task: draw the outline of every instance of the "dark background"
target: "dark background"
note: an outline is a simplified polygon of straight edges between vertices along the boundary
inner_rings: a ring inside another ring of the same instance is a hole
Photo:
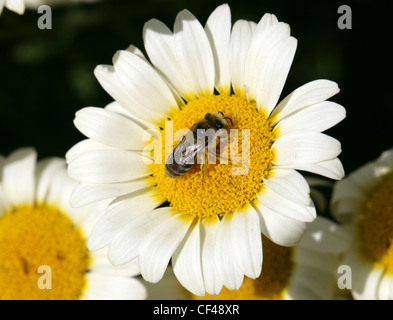
[[[6,155],[20,146],[35,146],[40,158],[51,156],[63,157],[69,148],[84,138],[73,125],[74,113],[85,106],[104,106],[113,100],[95,80],[93,70],[97,64],[110,64],[114,53],[133,44],[143,50],[142,31],[144,23],[151,18],[157,18],[172,28],[177,13],[184,8],[189,9],[204,25],[209,15],[222,1],[187,1],[141,0],[135,1],[105,0],[95,4],[82,4],[63,7],[52,7],[52,30],[40,30],[37,26],[38,18],[42,15],[28,9],[22,17],[4,8],[0,20],[0,154]],[[333,80],[339,84],[341,92],[331,99],[346,107],[347,118],[327,133],[341,141],[343,151],[340,157],[347,173],[378,156],[383,151],[392,147],[393,127],[393,103],[391,29],[390,17],[392,13],[387,3],[366,0],[338,1],[243,0],[239,1],[228,1],[232,12],[232,22],[241,19],[257,21],[267,12],[273,13],[281,20],[291,25],[291,35],[298,39],[298,48],[282,97],[307,82],[323,78]],[[340,30],[337,25],[339,5],[348,4],[352,10],[352,30]]]

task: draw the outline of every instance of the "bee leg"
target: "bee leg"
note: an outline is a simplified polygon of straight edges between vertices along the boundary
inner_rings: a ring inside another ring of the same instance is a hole
[[[230,159],[226,159],[226,158],[220,156],[219,154],[210,152],[211,151],[208,151],[209,153],[210,154],[214,156],[215,156],[216,159],[219,160],[221,159],[222,160],[230,161]]]

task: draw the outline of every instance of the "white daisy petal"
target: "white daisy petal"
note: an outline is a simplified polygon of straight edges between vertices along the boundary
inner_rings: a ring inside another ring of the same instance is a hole
[[[293,202],[303,205],[309,205],[311,200],[310,195],[310,189],[308,184],[305,178],[301,174],[294,170],[277,168],[272,170],[268,178],[264,178],[263,181],[266,185],[266,186],[287,199]]]
[[[118,198],[109,205],[106,214],[101,217],[96,224],[89,238],[88,244],[89,250],[97,250],[107,245],[112,242],[112,245],[110,251],[111,260],[116,264],[121,264],[115,253],[113,253],[115,249],[118,249],[117,243],[118,241],[122,249],[124,244],[128,239],[128,238],[123,241],[123,237],[132,236],[136,235],[135,231],[121,234],[122,229],[134,229],[149,222],[149,216],[144,213],[149,212],[160,205],[164,201],[158,198],[154,190],[147,189],[143,189]],[[133,237],[131,241],[136,243]],[[143,236],[146,234],[142,233],[140,234]],[[118,238],[117,241],[113,239]],[[124,262],[132,259],[130,258]]]
[[[281,41],[274,46],[266,57],[265,62],[258,77],[256,85],[256,99],[258,107],[267,110],[267,114],[269,115],[275,107],[279,99],[295,54],[297,46],[297,39],[290,37]]]
[[[177,15],[174,26],[174,40],[176,52],[180,66],[186,75],[192,89],[198,96],[202,96],[206,94],[212,94],[214,89],[215,72],[213,55],[209,41],[203,28],[199,21],[187,10],[183,10]]]
[[[244,275],[237,264],[235,259],[233,255],[233,245],[231,225],[232,223],[232,214],[226,214],[222,219],[219,226],[216,234],[215,247],[215,260],[217,268],[220,272],[219,275],[223,284],[230,290],[238,290],[243,282]]]
[[[239,267],[246,276],[253,279],[257,278],[260,274],[262,269],[262,245],[261,232],[258,214],[251,205],[247,204],[242,208],[234,213],[232,218],[231,225],[233,237],[232,240],[232,251],[237,263]]]
[[[195,295],[202,296],[205,294],[205,289],[201,265],[201,227],[198,220],[195,225],[191,226],[187,234],[181,242],[177,249],[175,251],[172,257],[172,262],[173,270],[178,280],[184,287]]]
[[[152,120],[157,115],[154,111],[147,109],[141,108],[139,103],[135,101],[135,97],[132,96],[127,88],[123,84],[120,80],[118,75],[115,71],[115,68],[111,65],[98,65],[94,70],[94,74],[101,85],[109,95],[128,111],[132,116],[142,120],[152,125]]]
[[[36,202],[42,204],[40,203],[45,203],[48,192],[49,192],[50,186],[54,177],[59,171],[65,169],[66,164],[64,159],[56,158],[51,158],[42,160],[37,163],[36,170],[36,184],[35,188],[36,192]]]
[[[351,253],[349,253],[345,260],[346,265],[351,266],[352,280],[352,294],[355,300],[377,300],[378,288],[383,272],[383,268],[373,268],[372,263],[367,263],[364,259],[360,261],[358,257],[355,261],[350,257]]]
[[[316,163],[335,158],[341,153],[341,145],[339,141],[325,134],[311,131],[297,131],[277,138],[277,140],[273,143],[272,148],[276,154],[274,164],[278,166],[292,164],[290,165]]]
[[[259,215],[261,232],[268,238],[272,241],[282,246],[293,246],[297,244],[303,233],[306,227],[306,223],[295,219],[290,218],[273,211],[267,207],[256,201],[252,204]]]
[[[307,266],[297,265],[296,271],[291,278],[289,286],[289,293],[293,296],[298,300],[303,300],[309,298],[309,290],[315,294],[314,299],[319,300],[327,300],[333,298],[334,278],[332,275],[321,270],[315,269]],[[293,288],[291,291],[292,284],[294,286],[299,286],[297,292],[293,292]],[[304,291],[306,295],[303,295],[303,290],[301,290],[301,285],[304,288],[309,289]]]
[[[82,299],[87,300],[142,300],[147,298],[147,292],[145,288],[139,280],[133,278],[119,277],[110,276],[105,274],[91,273],[86,274],[88,289]]]
[[[350,239],[347,233],[343,230],[335,223],[323,217],[319,217],[309,226],[305,232],[299,245],[303,247],[311,249],[316,248],[320,251],[332,253],[338,253],[347,250],[349,246]]]
[[[238,20],[233,24],[230,42],[230,68],[232,84],[233,89],[236,95],[245,96],[247,90],[245,88],[244,70],[249,46],[252,38],[253,33],[257,25],[256,23],[250,21],[242,20]]]
[[[141,273],[145,280],[155,283],[161,279],[167,267],[171,257],[179,244],[183,239],[189,228],[193,220],[193,216],[182,214],[174,214],[170,208],[162,208],[166,211],[161,211],[155,214],[166,215],[166,219],[160,223],[153,226],[149,236],[142,245],[143,247],[140,251],[139,258]]]
[[[262,205],[277,213],[282,215],[285,217],[297,220],[303,222],[310,222],[315,219],[316,215],[315,207],[312,205],[300,205],[287,199],[273,191],[271,188],[265,187],[261,192],[257,194],[257,198]],[[259,205],[256,206],[259,207]]]
[[[151,163],[151,160],[146,158],[140,154],[122,150],[93,150],[85,153],[79,156],[70,163],[69,162],[68,171],[71,177],[74,177],[82,182],[95,183],[111,183],[128,181],[150,175],[152,173],[146,164]]]
[[[216,233],[220,223],[218,216],[210,218],[206,218],[202,220],[201,252],[202,266],[205,287],[207,294],[217,294],[221,291],[223,284],[219,276],[219,271],[217,268],[215,261],[215,239]]]
[[[177,102],[166,82],[164,80],[151,65],[136,55],[128,51],[118,51],[113,58],[115,71],[123,85],[127,90],[132,99],[133,109],[138,109],[151,116],[148,120],[154,121],[170,114],[170,110],[177,107]]]
[[[343,166],[341,162],[338,158],[334,158],[329,160],[323,161],[316,163],[295,163],[284,165],[280,165],[280,168],[288,168],[305,171],[321,175],[332,179],[339,180],[343,178],[345,174],[344,175],[344,170]]]
[[[67,164],[71,163],[75,159],[82,155],[86,152],[105,149],[109,150],[112,149],[102,144],[90,139],[86,139],[81,141],[76,144],[71,148],[70,148],[66,154],[66,158]]]
[[[251,100],[257,101],[257,91],[264,87],[258,86],[258,80],[264,71],[268,71],[268,59],[276,68],[276,63],[280,56],[283,52],[274,49],[277,44],[290,37],[290,29],[288,25],[284,23],[272,23],[271,14],[265,14],[264,16],[258,24],[252,37],[246,59],[244,73],[245,71],[245,84],[248,90],[248,98]],[[276,60],[272,60],[275,56]],[[271,76],[271,74],[267,75],[265,76]]]
[[[205,31],[210,42],[213,53],[215,64],[215,86],[220,94],[230,94],[231,90],[231,82],[229,64],[229,48],[231,28],[231,14],[229,6],[227,4],[223,4],[215,9],[208,19],[205,26]]]
[[[129,182],[106,184],[79,183],[72,193],[70,200],[72,206],[77,207],[81,207],[97,201],[116,197],[131,193],[135,191],[147,188],[152,186],[156,183],[154,178],[150,176],[146,176]]]
[[[153,64],[174,87],[180,95],[184,97],[187,100],[195,99],[195,94],[189,84],[186,76],[181,68],[177,57],[173,35],[172,31],[164,24],[160,20],[152,19],[145,24],[143,31],[143,35],[145,48],[150,59]]]
[[[336,103],[328,101],[324,101],[293,113],[278,123],[273,130],[277,135],[283,135],[300,130],[307,130],[319,132],[322,132],[332,127],[341,121],[346,117],[346,111],[344,107]]]
[[[5,0],[5,7],[12,11],[17,13],[21,15],[24,14],[25,10],[25,5],[24,0]]]
[[[98,142],[113,148],[131,150],[143,150],[146,143],[143,139],[144,129],[136,123],[126,118],[121,115],[102,108],[88,107],[78,111],[74,120],[75,125],[81,133]]]
[[[108,259],[107,252],[107,248],[103,248],[93,252],[91,258],[91,263],[88,269],[92,272],[96,272],[101,274],[105,274],[115,276],[129,277],[133,276],[137,276],[140,274],[138,258],[121,265],[115,265],[117,266],[112,265]]]
[[[337,257],[332,255],[327,255],[326,252],[320,252],[317,246],[309,249],[302,247],[295,247],[293,251],[293,255],[292,255],[294,263],[321,270],[327,273],[331,273],[337,271],[337,263],[338,265]]]
[[[392,300],[393,298],[393,279],[391,275],[386,273],[382,276],[378,289],[377,298],[380,300]]]
[[[273,125],[280,121],[290,114],[299,110],[306,107],[319,103],[326,100],[339,92],[338,86],[335,82],[327,80],[315,80],[304,85],[298,88],[281,101],[273,111],[270,117],[271,122]]]
[[[3,171],[2,175],[3,179],[3,185],[4,191],[10,203],[16,206],[19,206],[33,203],[35,192],[35,170],[37,155],[35,150],[31,148],[22,148],[16,150],[7,157],[3,166]]]

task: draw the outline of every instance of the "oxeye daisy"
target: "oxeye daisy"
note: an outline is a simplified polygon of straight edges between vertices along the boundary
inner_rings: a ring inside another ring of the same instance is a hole
[[[326,218],[318,216],[314,222],[308,225],[300,241],[296,246],[284,247],[274,243],[264,236],[262,238],[264,257],[263,269],[261,275],[256,279],[245,278],[241,287],[237,290],[229,290],[225,288],[217,295],[207,295],[203,297],[192,295],[181,287],[174,276],[171,267],[167,270],[163,278],[162,284],[145,283],[150,299],[188,299],[199,300],[203,299],[216,300],[333,300],[340,292],[337,285],[337,271],[339,266],[341,254],[348,248],[349,238],[346,232],[336,223]]]
[[[69,197],[76,183],[68,176],[64,159],[52,158],[36,161],[36,151],[30,147],[16,150],[7,157],[0,156],[0,300],[43,300],[53,299],[58,300],[91,299],[144,299],[147,291],[140,281],[132,277],[140,274],[136,262],[120,266],[112,266],[107,259],[106,250],[99,250],[92,253],[86,248],[87,237],[97,217],[97,213],[102,211],[101,203],[96,203],[84,208],[72,208],[69,204]]]
[[[2,12],[4,7],[16,13],[21,15],[24,14],[25,10],[25,5],[24,0],[0,0],[0,15]]]
[[[173,31],[155,18],[147,22],[143,31],[144,43],[148,58],[133,45],[114,54],[113,65],[99,65],[95,70],[96,78],[115,101],[104,108],[88,107],[76,112],[75,125],[88,138],[75,145],[66,155],[69,174],[80,182],[71,198],[72,205],[79,206],[110,197],[116,197],[96,225],[88,242],[89,249],[96,250],[109,245],[108,256],[112,263],[121,264],[138,257],[142,276],[148,281],[156,282],[161,279],[170,260],[177,277],[184,287],[198,295],[219,293],[224,284],[230,290],[240,288],[244,277],[258,278],[262,267],[262,233],[273,242],[285,246],[296,245],[308,222],[315,220],[316,212],[309,194],[309,186],[298,170],[304,170],[334,179],[343,178],[343,168],[337,157],[341,151],[340,142],[322,133],[345,118],[345,109],[336,103],[324,101],[339,92],[337,84],[327,80],[312,81],[295,90],[279,103],[279,98],[295,53],[297,42],[290,34],[290,27],[271,14],[265,14],[258,23],[242,20],[236,21],[232,27],[230,8],[225,4],[215,9],[204,26],[188,11],[184,10],[177,15]],[[175,177],[168,174],[167,165],[168,156],[183,140],[182,135],[202,119],[211,119],[213,115],[220,118],[228,135],[219,140],[228,142],[216,148],[217,163],[194,164]]]
[[[345,226],[351,238],[351,246],[344,256],[342,264],[350,267],[351,275],[351,284],[350,288],[354,299],[393,299],[393,166],[393,148],[384,152],[380,157],[350,173],[345,179],[335,184],[332,196],[332,212],[335,218]]]

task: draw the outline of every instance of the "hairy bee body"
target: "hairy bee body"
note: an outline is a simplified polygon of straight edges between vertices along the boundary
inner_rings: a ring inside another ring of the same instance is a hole
[[[214,138],[216,145],[218,144],[218,139],[215,139],[218,135],[218,131],[226,128],[226,119],[231,119],[223,116],[222,111],[218,113],[208,113],[202,118],[193,124],[189,131],[192,135],[191,143],[184,136],[181,142],[175,147],[173,151],[168,157],[165,167],[167,175],[172,178],[180,176],[186,173],[196,161],[197,155],[209,145]],[[206,135],[209,129],[213,134]]]

